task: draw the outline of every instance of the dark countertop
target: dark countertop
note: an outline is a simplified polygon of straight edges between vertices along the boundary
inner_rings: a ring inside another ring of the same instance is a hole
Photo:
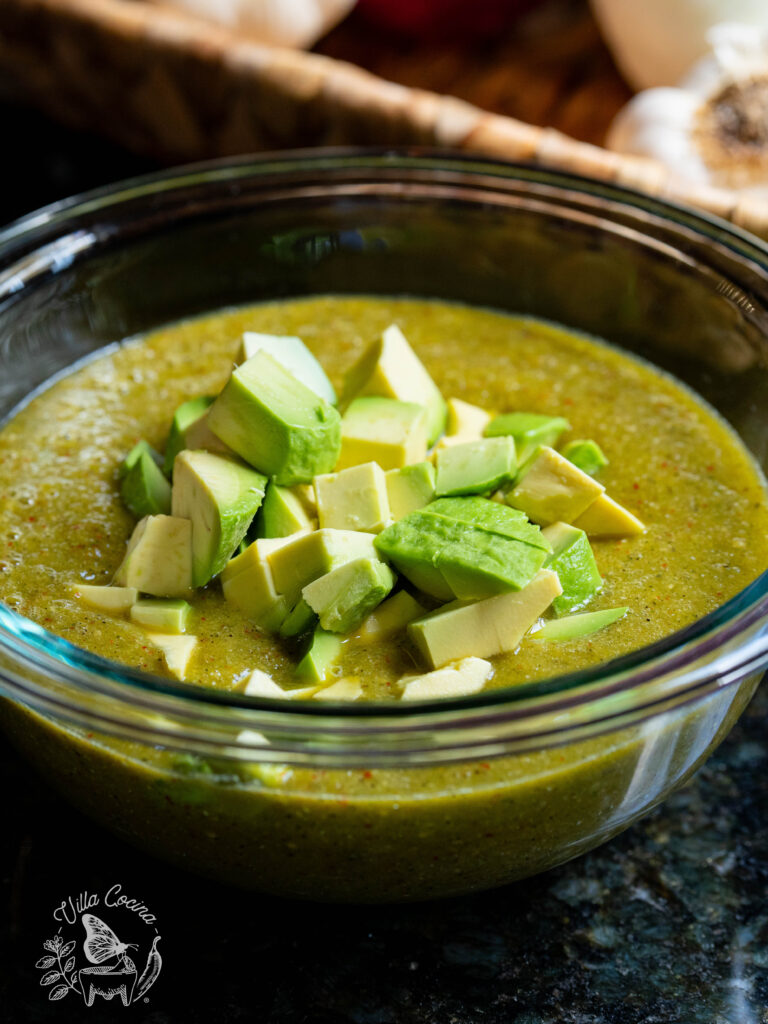
[[[762,691],[724,744],[692,782],[641,823],[601,849],[535,879],[492,892],[438,903],[372,908],[307,906],[228,890],[172,870],[132,850],[77,814],[55,795],[0,741],[0,775],[4,805],[0,844],[0,1021],[5,1024],[129,1019],[153,1024],[256,1021],[260,1024],[594,1024],[768,1024],[768,692]],[[48,1001],[34,965],[51,930],[51,909],[69,893],[104,891],[117,880],[154,910],[163,938],[164,967],[148,1002],[127,1009],[100,1000],[88,1011],[76,1000]],[[5,131],[5,187],[0,198],[0,222],[77,190],[149,169],[147,165],[106,145],[74,135],[36,117],[0,105]]]

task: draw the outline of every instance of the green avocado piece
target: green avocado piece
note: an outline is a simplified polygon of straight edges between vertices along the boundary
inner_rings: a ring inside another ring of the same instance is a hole
[[[341,655],[342,647],[342,641],[339,636],[325,631],[318,627],[314,631],[308,648],[296,668],[295,673],[297,677],[308,682],[317,683],[324,682],[330,670]]]
[[[626,606],[612,609],[606,609],[593,612],[576,614],[549,621],[532,635],[531,639],[539,641],[567,641],[586,637],[612,624],[625,616],[629,610]]]
[[[331,405],[335,405],[337,401],[336,393],[321,364],[301,339],[295,336],[279,336],[254,332],[244,332],[239,362],[246,361],[260,351],[265,351],[270,355],[298,380]]]
[[[130,619],[136,623],[154,630],[175,634],[185,633],[192,608],[187,601],[181,600],[142,599],[133,604],[130,610]]]
[[[175,459],[172,507],[174,516],[191,520],[192,526],[193,586],[202,587],[214,576],[222,571],[242,540],[263,499],[267,482],[265,477],[242,463],[209,452],[184,450]]]
[[[142,454],[146,453],[155,463],[159,468],[163,468],[163,457],[145,440],[140,440],[130,451],[125,457],[121,463],[118,470],[118,477],[121,481],[139,460]]]
[[[514,477],[517,468],[515,442],[512,437],[500,436],[465,443],[438,450],[436,458],[436,483],[435,492],[437,496],[480,494],[493,490]]]
[[[574,611],[589,602],[602,588],[602,580],[587,536],[584,531],[559,521],[542,531],[543,536],[552,546],[552,554],[545,563],[546,567],[557,572],[564,592],[553,601],[553,609],[558,616]]]
[[[603,468],[608,465],[608,460],[602,450],[597,443],[591,440],[574,440],[567,444],[562,451],[563,456],[584,472],[591,476],[595,475]]]
[[[387,471],[385,477],[391,515],[394,520],[398,520],[429,503],[435,496],[435,469],[431,462],[424,461],[418,463]]]
[[[525,543],[549,553],[551,546],[538,526],[529,522],[524,513],[519,510],[482,497],[474,496],[441,498],[432,502],[423,509],[425,512],[464,522],[487,531]]]
[[[277,538],[290,536],[300,531],[314,529],[316,524],[310,517],[301,501],[290,488],[281,487],[272,481],[268,484],[264,501],[259,514],[258,532],[262,538]]]
[[[139,520],[147,515],[168,514],[171,509],[171,487],[162,471],[149,453],[143,449],[134,460],[122,479],[121,488],[121,497],[127,509]]]
[[[342,565],[304,587],[302,595],[307,604],[317,613],[322,630],[337,633],[347,633],[359,626],[368,614],[386,598],[394,584],[395,578],[388,566],[374,558],[361,558]]]
[[[114,582],[119,587],[129,588],[158,597],[182,597],[192,588],[192,533],[190,520],[161,514],[145,517],[137,523],[129,541],[123,560],[115,573]]]
[[[223,390],[210,408],[209,426],[229,447],[259,471],[273,477],[278,485],[287,486],[311,481],[315,475],[332,471],[338,459],[341,443],[341,420],[337,410],[291,374],[267,352],[259,351],[233,372]]]
[[[514,438],[517,448],[518,465],[522,465],[539,446],[552,446],[570,425],[567,419],[540,414],[521,412],[513,412],[494,417],[484,430],[484,437],[510,436]]]
[[[287,638],[298,636],[317,626],[318,616],[302,597],[287,616],[280,627],[279,632],[280,636]]]
[[[171,477],[175,458],[178,453],[187,447],[186,440],[186,430],[205,413],[214,401],[214,396],[200,396],[187,401],[179,406],[173,416],[165,451],[163,468],[166,476]]]

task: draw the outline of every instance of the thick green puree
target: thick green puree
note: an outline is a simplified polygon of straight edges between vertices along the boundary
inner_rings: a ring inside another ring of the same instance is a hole
[[[522,410],[568,417],[571,438],[592,438],[610,459],[599,478],[611,496],[641,518],[648,528],[641,537],[592,541],[604,586],[588,610],[628,606],[629,615],[592,636],[562,643],[524,640],[517,651],[497,657],[491,686],[500,687],[595,664],[650,643],[698,619],[739,592],[768,565],[768,500],[759,470],[732,431],[680,383],[604,345],[544,324],[463,307],[422,301],[327,298],[264,305],[190,321],[125,344],[53,385],[33,401],[0,433],[0,600],[72,643],[128,665],[165,674],[163,657],[138,625],[91,610],[71,595],[75,581],[109,584],[135,523],[120,501],[117,464],[140,437],[162,450],[174,409],[187,399],[222,389],[244,330],[299,336],[315,352],[339,391],[342,373],[382,329],[397,322],[443,393],[499,413]],[[366,899],[412,898],[489,885],[533,872],[581,851],[619,828],[692,769],[725,730],[748,696],[744,687],[727,691],[681,717],[526,756],[449,767],[353,771],[267,770],[203,764],[163,751],[99,737],[85,737],[6,706],[5,715],[18,743],[85,808],[131,839],[167,857],[234,882],[315,898]],[[216,581],[194,595],[190,631],[200,639],[188,676],[203,685],[231,691],[257,666],[286,686],[294,683],[295,654],[227,604]],[[360,678],[364,699],[394,699],[399,676],[425,670],[404,636],[374,645],[347,643],[336,673]],[[648,774],[648,745],[655,743],[656,774]]]

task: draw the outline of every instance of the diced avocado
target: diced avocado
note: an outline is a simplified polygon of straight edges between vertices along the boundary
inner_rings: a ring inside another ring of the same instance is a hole
[[[492,418],[490,413],[479,407],[455,398],[450,398],[447,403],[448,413],[446,436],[450,437],[463,438],[468,441],[483,438],[484,431]]]
[[[341,655],[342,649],[342,640],[335,634],[325,631],[318,627],[313,634],[308,648],[296,667],[295,673],[297,677],[311,683],[320,683],[324,682],[331,669]]]
[[[522,412],[514,412],[495,417],[486,427],[484,433],[487,438],[505,435],[514,437],[517,448],[518,464],[522,466],[538,447],[543,446],[551,447],[555,444],[564,431],[569,430],[570,424],[565,418]]]
[[[135,588],[116,586],[100,586],[77,584],[72,584],[73,595],[92,607],[108,614],[116,615],[128,611],[138,598],[139,591]]]
[[[573,523],[604,491],[603,487],[552,448],[544,446],[524,467],[515,485],[506,495],[507,504],[524,512],[530,520],[544,526],[557,522]]]
[[[425,460],[427,447],[426,416],[424,407],[413,403],[378,397],[361,397],[352,401],[343,417],[341,425],[341,450],[336,470],[374,461],[386,471]]]
[[[274,680],[269,674],[259,669],[254,669],[251,673],[242,691],[245,695],[257,697],[277,697],[281,698],[285,695],[283,689]]]
[[[168,514],[171,510],[171,486],[161,470],[148,452],[142,451],[134,461],[123,477],[121,484],[121,497],[127,509],[137,518],[142,518],[146,515]]]
[[[264,476],[240,462],[207,452],[185,450],[177,456],[174,466],[172,509],[175,516],[189,519],[192,524],[193,582],[195,587],[202,587],[214,576],[222,571],[245,535],[263,499],[267,482]]]
[[[475,657],[468,657],[462,660],[425,674],[412,676],[404,676],[399,680],[402,700],[427,700],[439,698],[452,698],[470,695],[481,691],[493,673],[493,665],[486,660]]]
[[[532,639],[543,641],[566,641],[583,638],[592,634],[603,628],[612,624],[625,616],[629,609],[624,607],[572,615],[549,621],[532,634]]]
[[[267,487],[266,495],[260,512],[259,523],[259,531],[264,538],[278,538],[290,536],[301,531],[312,531],[316,524],[306,510],[305,506],[292,489],[279,486],[271,481]]]
[[[342,403],[345,407],[352,399],[362,396],[377,396],[417,404],[426,410],[426,443],[432,445],[444,430],[447,412],[446,404],[434,382],[398,327],[393,324],[384,330],[380,338],[369,347],[345,375]],[[393,467],[380,463],[385,469]]]
[[[645,526],[639,519],[613,499],[602,493],[579,517],[573,520],[573,525],[585,531],[589,537],[622,536],[636,536],[645,532]]]
[[[147,638],[162,651],[166,665],[171,674],[181,681],[186,681],[190,662],[198,642],[196,636],[184,635],[175,635],[163,633],[147,633]]]
[[[283,546],[292,542],[298,538],[298,533],[284,538],[259,538],[247,545],[245,549],[230,560],[221,572],[220,577],[222,584],[228,580],[257,564],[266,563],[270,554]]]
[[[235,458],[235,453],[211,430],[209,422],[209,409],[187,426],[184,435],[184,448],[195,450],[202,450]]]
[[[125,457],[121,463],[118,470],[118,477],[121,481],[139,460],[143,454],[147,454],[160,469],[163,465],[163,457],[145,440],[140,440],[130,451]]]
[[[387,491],[392,519],[396,521],[427,504],[433,499],[435,491],[435,470],[432,463],[426,461],[385,472]]]
[[[336,473],[317,476],[314,482],[320,527],[379,533],[390,521],[390,511],[385,474],[377,463],[371,462],[341,470]]]
[[[379,642],[395,634],[404,628],[408,623],[425,614],[427,610],[406,591],[402,590],[387,599],[371,612],[363,622],[358,633],[359,638],[362,642],[369,643]]]
[[[179,406],[174,414],[165,451],[163,468],[166,476],[171,477],[175,458],[178,453],[188,447],[186,440],[186,431],[188,427],[206,413],[214,400],[214,396],[202,396],[191,399]]]
[[[357,628],[368,614],[386,598],[394,584],[395,578],[389,567],[376,558],[361,558],[344,564],[315,580],[303,589],[302,596],[309,606],[317,613],[321,627],[328,632],[347,633]]]
[[[543,536],[551,544],[553,552],[544,565],[557,573],[564,592],[553,601],[553,609],[558,617],[583,606],[602,589],[602,580],[595,561],[594,554],[584,531],[564,523],[555,523],[543,530]]]
[[[323,529],[312,533],[291,538],[276,550],[269,553],[267,557],[273,574],[274,582],[278,592],[286,595],[293,600],[297,600],[303,588],[309,583],[345,562],[360,558],[378,558],[374,544],[374,535],[360,532]]]
[[[161,632],[175,634],[185,633],[192,607],[185,600],[140,599],[130,608],[130,619],[138,624]]]
[[[591,476],[595,475],[603,468],[608,465],[608,460],[602,450],[597,443],[591,440],[572,440],[563,449],[561,454],[584,472]]]
[[[358,677],[353,677],[355,676],[341,679],[331,685],[317,690],[313,695],[313,699],[319,700],[336,701],[353,701],[359,699],[362,695],[362,687]]]
[[[313,484],[300,484],[292,486],[291,491],[299,500],[310,518],[317,518],[317,509],[316,496]]]
[[[228,563],[221,575],[222,589],[226,600],[241,611],[262,628],[269,631],[275,631],[280,628],[288,612],[288,602],[275,588],[270,567],[263,549],[266,542],[261,539],[251,544],[247,550]]]
[[[436,496],[447,496],[469,494],[482,494],[512,480],[517,469],[514,438],[508,437],[494,437],[450,447],[438,451],[436,458]]]
[[[468,496],[464,497],[447,497],[438,499],[429,504],[423,511],[433,515],[437,515],[467,523],[491,533],[520,541],[549,553],[552,548],[538,526],[529,522],[521,511],[479,496]]]
[[[299,636],[316,627],[319,618],[314,611],[302,597],[286,617],[279,629],[280,635],[285,638]]]
[[[334,470],[340,450],[340,416],[335,408],[298,380],[265,351],[260,351],[234,371],[209,412],[209,426],[224,442],[253,467],[274,478],[277,484],[287,486],[310,481],[316,475]]]
[[[145,517],[135,527],[122,562],[115,574],[114,581],[118,586],[127,587],[158,597],[182,597],[192,589],[192,525],[188,519],[163,515]]]
[[[409,624],[406,631],[430,667],[435,668],[471,656],[486,658],[516,648],[524,635],[562,590],[556,573],[543,569],[523,590],[503,594],[477,602],[455,602]]]
[[[331,405],[335,405],[337,400],[336,393],[321,364],[301,339],[295,336],[281,336],[252,332],[244,332],[240,351],[237,362],[242,364],[260,351],[265,351],[270,355],[298,380]]]

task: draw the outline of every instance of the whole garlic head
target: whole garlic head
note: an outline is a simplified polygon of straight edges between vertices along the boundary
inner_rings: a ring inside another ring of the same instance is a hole
[[[712,52],[696,65],[677,88],[652,88],[639,93],[616,116],[606,139],[607,148],[623,153],[652,157],[663,163],[681,178],[699,184],[708,184],[768,196],[768,30],[760,32],[751,26],[726,23],[714,27],[708,34]]]

